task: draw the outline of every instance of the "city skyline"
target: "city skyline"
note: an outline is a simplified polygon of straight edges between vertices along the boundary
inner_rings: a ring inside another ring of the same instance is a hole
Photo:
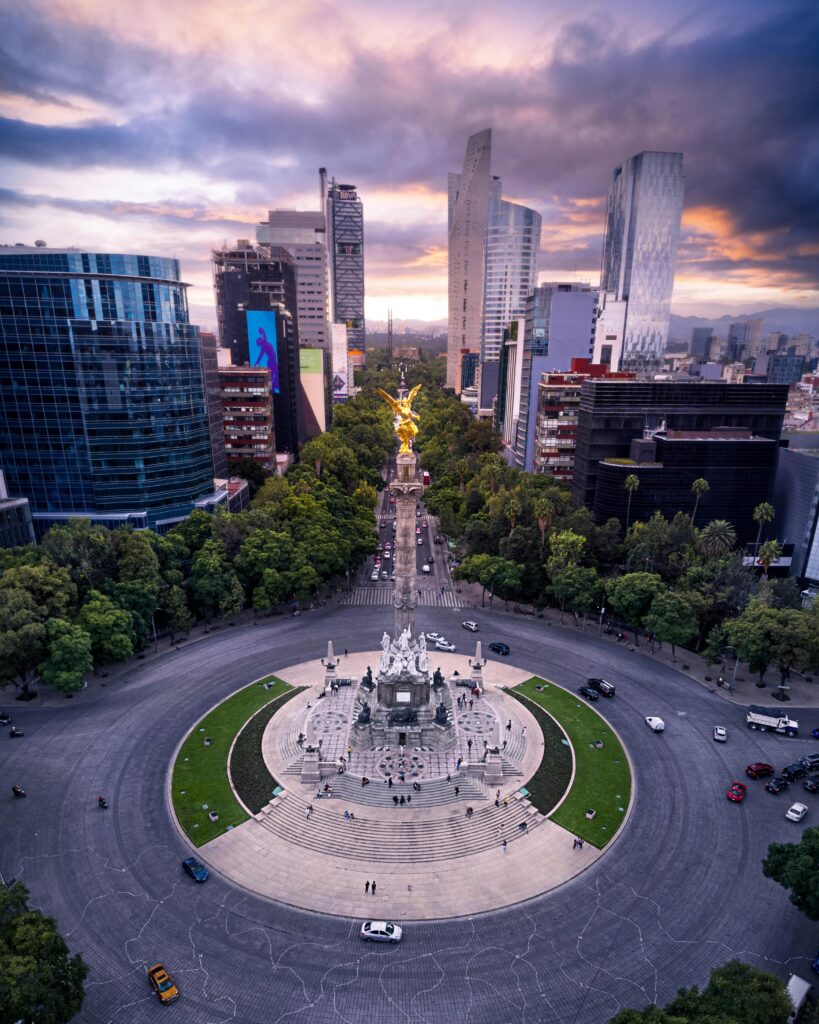
[[[177,256],[191,288],[191,319],[206,328],[214,324],[209,251],[234,237],[251,237],[269,209],[315,209],[315,172],[326,165],[342,180],[355,182],[365,203],[367,317],[382,319],[389,306],[398,318],[442,319],[447,307],[447,171],[461,163],[465,136],[490,125],[508,199],[536,209],[543,217],[539,280],[598,281],[610,169],[643,149],[685,153],[686,194],[672,311],[713,315],[765,307],[819,305],[816,179],[807,144],[819,115],[812,61],[819,32],[818,13],[798,4],[726,2],[708,12],[691,2],[667,10],[636,0],[604,15],[592,2],[574,5],[570,14],[522,3],[511,16],[489,5],[409,3],[397,11],[361,1],[339,10],[317,2],[265,15],[264,5],[239,5],[228,20],[215,4],[143,2],[122,10],[88,0],[82,4],[11,2],[0,13],[6,71],[0,105],[0,240],[104,251],[147,251]],[[275,87],[262,76],[275,66]],[[452,57],[454,33],[464,43]]]

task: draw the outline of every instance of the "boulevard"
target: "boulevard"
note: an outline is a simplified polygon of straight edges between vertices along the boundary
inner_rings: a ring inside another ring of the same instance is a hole
[[[617,697],[597,707],[622,737],[633,763],[635,792],[631,818],[619,839],[587,870],[552,893],[495,913],[437,923],[407,923],[402,945],[385,949],[362,945],[358,936],[360,921],[301,911],[258,898],[213,873],[205,886],[196,886],[181,873],[180,860],[191,852],[172,822],[167,797],[169,765],[186,730],[213,704],[250,681],[289,664],[320,659],[329,638],[338,650],[368,650],[393,618],[390,607],[331,608],[223,630],[142,664],[136,661],[122,677],[58,707],[12,707],[26,737],[3,745],[3,776],[27,789],[28,800],[3,799],[0,871],[32,888],[32,903],[55,918],[72,949],[80,951],[91,967],[81,1021],[148,1021],[159,1011],[145,979],[145,966],[161,959],[177,978],[182,995],[173,1012],[180,1021],[397,1022],[401,1021],[480,1022],[566,1021],[603,1024],[620,1008],[670,1000],[678,987],[705,980],[710,969],[734,957],[779,975],[806,974],[815,944],[812,926],[761,873],[760,862],[771,841],[797,841],[802,829],[784,820],[787,801],[752,783],[744,804],[730,805],[724,791],[751,760],[783,764],[807,750],[810,741],[753,733],[744,724],[744,711],[659,662],[592,635],[501,612],[471,609],[484,642],[497,639],[510,644],[509,664],[574,689],[588,676],[603,673],[617,683]],[[419,607],[416,628],[443,630],[467,654],[459,610]],[[651,713],[667,722],[664,735],[652,734],[643,721]],[[714,744],[711,734],[715,723],[727,725],[728,743]],[[389,892],[379,888],[379,912],[389,916]],[[95,805],[100,792],[111,801],[107,813]]]

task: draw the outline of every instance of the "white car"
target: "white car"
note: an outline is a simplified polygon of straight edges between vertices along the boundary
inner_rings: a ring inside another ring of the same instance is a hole
[[[465,621],[461,623],[463,628],[473,632],[478,631],[479,627],[477,623],[473,621]]]
[[[372,582],[373,581],[377,581],[379,578],[379,572],[378,570],[374,570],[371,574],[370,578]]]
[[[661,718],[654,716],[647,716],[645,719],[647,725],[655,732],[660,732],[664,731],[664,722]]]
[[[431,641],[434,643],[444,639],[442,635],[436,632],[428,632],[425,634],[426,640]]]
[[[423,544],[423,538],[419,536],[417,539],[417,542],[418,546],[422,546]]]
[[[403,932],[401,927],[390,922],[386,921],[369,921],[363,923],[360,932],[361,937],[364,941],[377,942],[388,942],[392,944],[397,944],[401,940]]]
[[[802,803],[798,802],[791,805],[785,815],[786,819],[796,822],[800,822],[805,816],[808,810],[807,806]]]
[[[425,575],[430,573],[430,567],[427,563],[422,566],[422,571]]]
[[[449,653],[455,652],[456,648],[454,644],[450,642],[443,638],[440,638],[435,644],[435,649],[442,651],[451,652]]]
[[[727,731],[725,727],[721,726],[715,726],[713,729],[713,737],[714,741],[721,742],[726,742],[727,738]]]

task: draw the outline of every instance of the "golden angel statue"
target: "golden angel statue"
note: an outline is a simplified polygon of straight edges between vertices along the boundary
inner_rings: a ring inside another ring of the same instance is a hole
[[[377,391],[392,408],[398,422],[395,427],[395,432],[401,442],[399,454],[411,453],[411,444],[418,432],[416,423],[419,419],[419,415],[412,410],[411,404],[421,388],[420,384],[411,389],[406,398],[394,398],[382,389],[378,387]]]

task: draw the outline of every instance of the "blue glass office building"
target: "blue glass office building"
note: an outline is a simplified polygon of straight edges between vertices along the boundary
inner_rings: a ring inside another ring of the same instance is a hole
[[[81,514],[111,527],[126,522],[136,527],[163,530],[190,513],[195,504],[206,504],[213,491],[213,469],[199,331],[189,323],[186,294],[177,260],[137,255],[97,254],[75,251],[0,245],[0,462],[10,493],[28,498],[38,535],[55,523]]]

